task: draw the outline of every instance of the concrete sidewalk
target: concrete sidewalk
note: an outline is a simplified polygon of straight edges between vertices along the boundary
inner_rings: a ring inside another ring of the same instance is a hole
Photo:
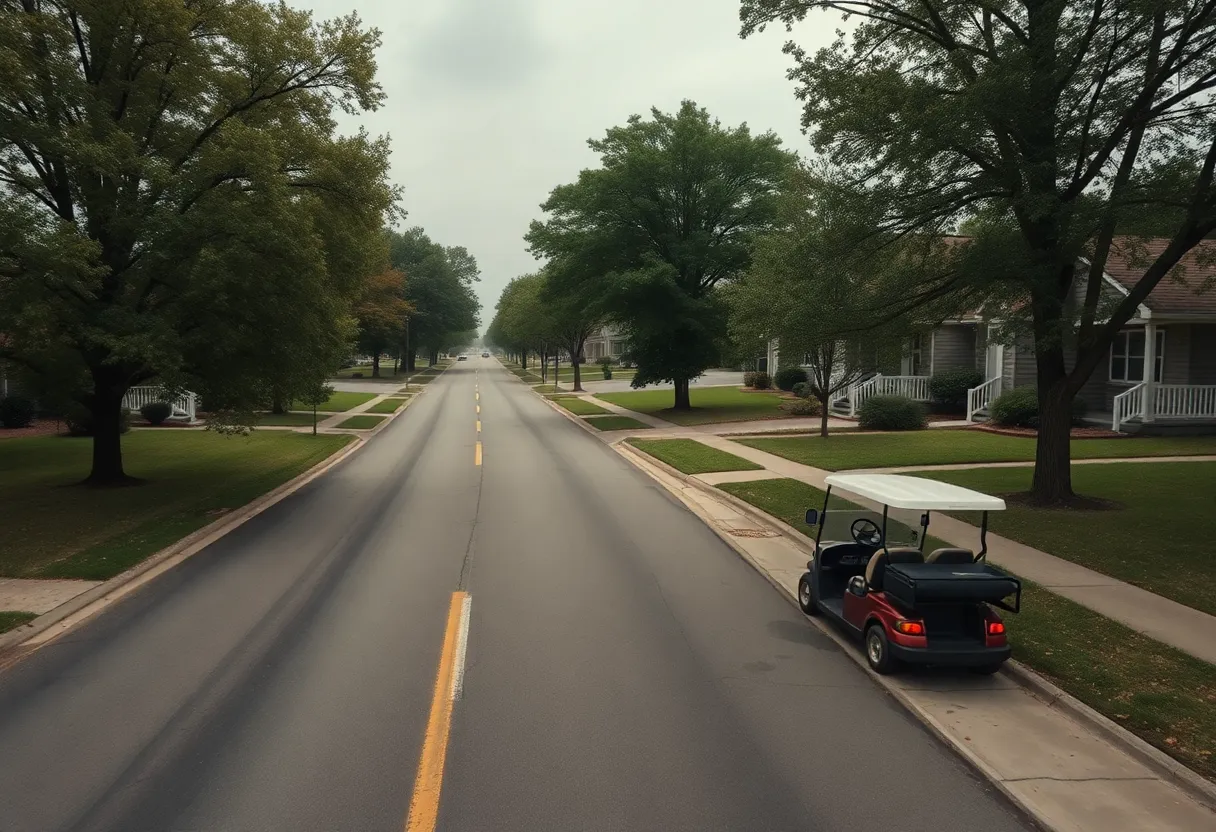
[[[1055,556],[990,532],[987,536],[989,560],[1023,577],[1148,636],[1216,665],[1216,617]],[[696,437],[703,443],[762,465],[771,476],[795,479],[819,489],[825,489],[825,479],[831,472],[805,465],[717,436]],[[932,520],[933,535],[953,545],[975,550],[979,533],[975,526],[939,513]],[[990,467],[986,464],[974,464],[970,468]],[[1101,460],[1108,464],[1121,460]],[[755,480],[759,472],[749,472]],[[1168,457],[1155,460],[1170,461]]]
[[[613,439],[634,436],[656,438],[696,438],[704,436],[733,435],[747,435],[779,433],[799,434],[818,433],[821,423],[820,417],[796,417],[783,419],[755,420],[682,426],[648,414],[634,411],[596,397],[589,393],[576,394],[570,393],[569,398],[578,398],[620,415],[630,417],[661,431],[661,436],[650,430],[642,430],[613,432]],[[856,423],[849,420],[829,417],[829,430],[847,430],[856,428]]]
[[[1195,795],[1209,791],[1195,774],[1186,792],[1167,776],[1168,757],[1139,758],[1086,723],[1061,703],[1041,700],[1004,673],[987,678],[925,671],[894,677],[871,676],[1046,829],[1134,832],[1145,830],[1208,830],[1216,828],[1216,814]],[[622,446],[622,454],[679,499],[776,586],[793,600],[809,551],[735,505],[726,496],[676,476],[638,451]],[[864,668],[860,649],[826,624],[808,621],[808,626],[819,626]],[[734,452],[734,443],[720,439],[724,448]]]

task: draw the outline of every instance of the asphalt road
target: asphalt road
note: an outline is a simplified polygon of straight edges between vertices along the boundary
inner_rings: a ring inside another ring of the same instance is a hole
[[[0,674],[0,832],[220,830],[400,830],[405,828],[424,748],[443,763],[437,826],[441,830],[982,830],[992,832],[1026,828],[1017,816],[695,517],[610,449],[553,411],[490,359],[453,364],[412,407],[348,461],[112,608]],[[437,670],[448,666],[453,592],[469,595],[465,675],[446,730],[436,732]],[[483,465],[474,464],[480,417]]]

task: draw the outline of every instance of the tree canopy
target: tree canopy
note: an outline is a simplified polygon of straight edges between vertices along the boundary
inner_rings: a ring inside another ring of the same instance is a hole
[[[675,383],[675,407],[688,409],[688,382],[718,361],[720,342],[725,333],[726,311],[714,291],[720,282],[735,278],[749,266],[754,236],[768,228],[774,216],[777,192],[794,157],[780,148],[780,140],[772,133],[753,136],[746,125],[727,129],[692,101],[685,101],[675,115],[652,110],[650,121],[636,115],[588,145],[602,157],[599,169],[581,171],[577,182],[556,187],[542,207],[550,216],[545,222],[534,222],[526,238],[534,255],[549,259],[563,283],[601,282],[606,314],[626,329],[638,370],[632,383],[639,386],[660,380]]]
[[[1216,78],[1216,6],[1204,0],[1152,0],[1132,5],[1091,0],[1009,3],[921,0],[741,0],[743,37],[776,21],[790,26],[815,11],[842,12],[854,23],[833,45],[812,54],[791,41],[784,49],[795,61],[790,73],[805,104],[803,123],[822,157],[853,182],[859,222],[853,248],[879,248],[888,241],[919,234],[932,239],[969,220],[985,256],[976,257],[957,245],[940,253],[959,264],[913,284],[891,284],[895,312],[978,286],[1005,303],[1001,314],[1024,316],[1034,339],[1041,422],[1033,494],[1044,503],[1072,498],[1068,443],[1071,400],[1107,355],[1114,337],[1162,279],[1187,279],[1174,268],[1216,225],[1216,109],[1211,104]],[[1143,257],[1137,284],[1110,309],[1103,308],[1103,273],[1112,249],[1125,244],[1119,233],[1145,231],[1166,238],[1157,255]],[[1082,299],[1075,315],[1069,305],[1074,294]]]
[[[473,285],[479,278],[479,269],[475,260],[463,247],[445,247],[431,240],[421,227],[413,227],[402,233],[389,233],[390,260],[393,266],[406,274],[405,298],[413,310],[409,315],[406,357],[408,368],[413,369],[415,352],[422,349],[434,361],[440,352],[465,339],[464,334],[476,329],[479,323],[479,303]]]
[[[217,403],[240,405],[266,395],[268,375],[311,376],[348,336],[350,301],[384,255],[378,236],[397,196],[387,182],[387,141],[337,134],[331,112],[336,106],[350,112],[378,108],[383,95],[374,78],[379,32],[364,28],[355,15],[321,23],[286,5],[243,0],[209,0],[181,5],[149,0],[102,0],[86,4],[44,1],[0,4],[0,331],[7,333],[0,355],[42,374],[57,372],[95,422],[92,482],[106,484],[124,480],[119,433],[121,399],[130,386],[151,380],[189,384]]]

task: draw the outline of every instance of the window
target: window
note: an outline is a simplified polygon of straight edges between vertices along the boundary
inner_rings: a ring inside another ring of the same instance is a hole
[[[1110,381],[1137,383],[1144,381],[1145,345],[1145,330],[1126,330],[1117,334],[1111,348],[1110,369]],[[1160,383],[1162,379],[1164,362],[1165,330],[1156,330],[1154,381]]]

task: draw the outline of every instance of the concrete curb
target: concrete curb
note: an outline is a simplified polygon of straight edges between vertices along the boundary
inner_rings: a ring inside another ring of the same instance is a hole
[[[150,556],[126,571],[80,594],[22,626],[0,636],[0,669],[4,668],[25,643],[46,633],[57,625],[63,624],[62,631],[33,646],[27,653],[62,635],[138,587],[132,585],[146,577],[149,582],[157,576],[147,574],[159,569],[158,575],[196,554],[346,460],[369,442],[371,438],[395,418],[403,414],[420,393],[412,395],[406,404],[365,436],[352,434],[353,440],[343,449],[236,511],[197,530]]]
[[[1001,673],[1048,706],[1063,711],[1076,722],[1092,730],[1208,809],[1216,812],[1216,786],[1018,662],[1009,661]],[[832,639],[873,679],[931,730],[945,744],[950,747],[1039,825],[1047,829],[1056,829],[1051,820],[1024,802],[1003,784],[998,774],[968,748],[954,740],[934,718],[908,697],[906,693],[887,679],[871,671],[854,645],[825,622],[807,617],[809,621]],[[634,465],[653,478],[646,466],[652,466],[716,499],[729,503],[754,521],[777,531],[806,550],[806,539],[800,532],[723,491],[687,475],[623,442],[624,447],[613,446]],[[688,506],[724,541],[767,579],[794,605],[798,604],[796,596],[762,567],[732,538],[701,512]]]

